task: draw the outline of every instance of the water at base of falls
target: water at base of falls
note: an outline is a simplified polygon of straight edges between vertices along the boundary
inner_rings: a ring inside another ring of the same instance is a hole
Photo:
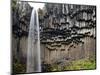
[[[27,70],[26,68],[27,73],[32,72],[41,72],[41,66],[40,53],[40,40],[39,27],[38,15],[37,11],[33,8],[31,15],[30,25],[29,29],[28,42],[27,56],[27,68],[26,66]]]

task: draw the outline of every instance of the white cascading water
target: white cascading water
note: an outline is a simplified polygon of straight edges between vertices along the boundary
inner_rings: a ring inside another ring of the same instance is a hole
[[[27,73],[32,72],[41,72],[41,65],[40,52],[40,39],[39,26],[38,15],[37,10],[36,10],[33,8],[31,15],[30,25],[29,29],[28,42],[27,56],[27,68],[26,66],[27,70],[26,68],[27,72]]]

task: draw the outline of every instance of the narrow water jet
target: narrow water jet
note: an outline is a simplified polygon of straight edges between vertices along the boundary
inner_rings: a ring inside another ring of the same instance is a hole
[[[27,68],[26,66],[27,70],[26,68],[27,73],[32,72],[41,72],[41,65],[40,52],[40,36],[39,27],[38,14],[37,10],[36,10],[33,8],[31,15],[30,25],[29,29],[28,42],[27,55]]]

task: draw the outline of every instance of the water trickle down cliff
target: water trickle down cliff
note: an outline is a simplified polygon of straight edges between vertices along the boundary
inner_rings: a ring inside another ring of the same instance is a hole
[[[30,24],[29,29],[28,42],[28,46],[27,50],[28,48],[27,53],[27,73],[34,72],[41,72],[41,65],[40,52],[40,36],[39,38],[40,34],[39,27],[38,14],[36,9],[34,8],[33,8],[31,16]]]
[[[48,63],[48,64],[52,63],[65,61],[68,60],[76,60],[84,58],[87,58],[91,56],[91,55],[95,55],[95,40],[96,36],[95,32],[96,26],[96,7],[94,6],[83,5],[79,5],[61,4],[53,4],[47,3],[46,5],[45,3],[45,8],[43,10],[39,10],[39,13],[42,12],[42,16],[41,14],[39,15],[40,29],[40,33],[41,49],[41,53],[42,57],[41,58],[43,61],[43,63]]]

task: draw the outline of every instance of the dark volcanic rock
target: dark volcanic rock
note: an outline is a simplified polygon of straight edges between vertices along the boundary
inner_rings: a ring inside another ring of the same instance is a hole
[[[82,5],[78,5],[64,4],[58,4],[46,3],[45,7],[45,11],[44,9],[41,9],[44,14],[43,15],[39,15],[40,23],[39,23],[42,30],[43,31],[40,31],[41,46],[43,43],[43,52],[45,52],[43,56],[44,56],[44,60],[49,63],[52,63],[54,60],[56,63],[59,57],[59,59],[64,56],[68,58],[75,59],[79,59],[82,55],[82,57],[86,55],[87,56],[86,52],[88,52],[87,48],[86,50],[85,48],[87,44],[88,43],[88,44],[94,40],[88,41],[91,37],[95,37],[95,30],[96,22],[95,24],[96,15],[95,17],[93,16],[97,13],[95,11],[96,7],[95,6],[91,6],[85,5],[87,6]],[[88,49],[93,50],[93,49],[89,47]],[[96,42],[92,43],[95,44],[95,43]],[[84,52],[83,53],[83,54],[80,53]],[[87,40],[88,42],[86,42]],[[42,17],[44,18],[41,18]],[[86,39],[87,38],[89,39]],[[95,50],[95,47],[94,48]]]

